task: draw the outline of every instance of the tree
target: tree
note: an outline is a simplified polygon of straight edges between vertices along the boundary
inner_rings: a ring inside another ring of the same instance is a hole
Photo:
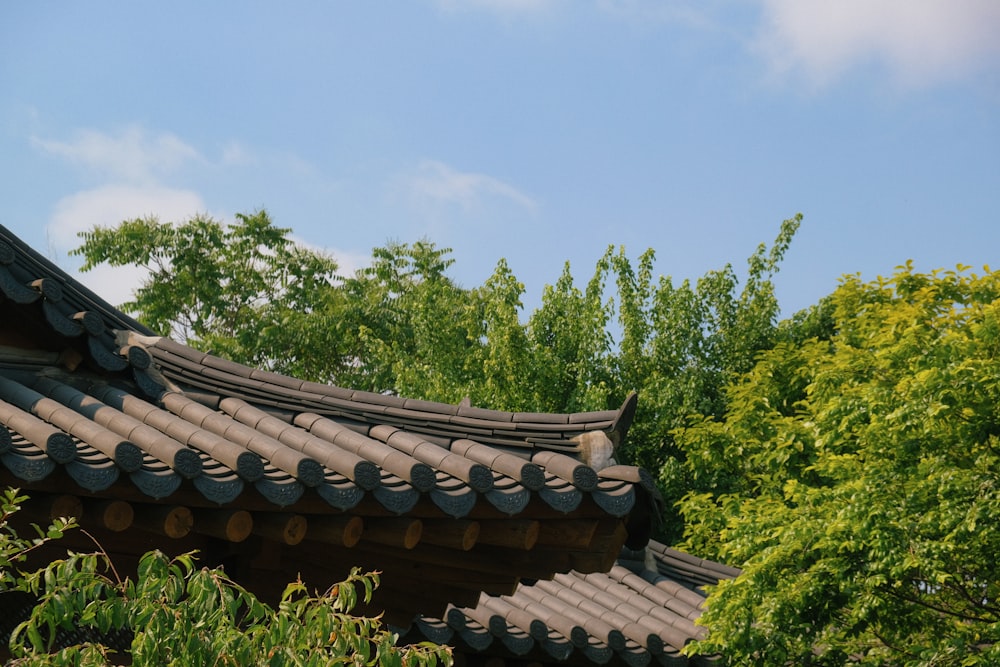
[[[617,285],[621,342],[614,360],[614,386],[637,390],[640,398],[634,424],[625,447],[618,454],[626,461],[659,473],[659,481],[667,506],[660,537],[670,543],[680,538],[684,523],[675,505],[687,492],[711,489],[705,485],[707,477],[695,475],[685,463],[690,451],[678,445],[676,435],[692,413],[719,418],[726,414],[729,398],[724,387],[752,366],[760,353],[771,348],[778,339],[778,319],[780,311],[772,281],[802,219],[801,214],[783,221],[773,245],[760,244],[748,260],[743,284],[730,264],[706,273],[693,284],[687,280],[676,286],[669,276],[653,280],[654,251],[645,251],[634,267],[621,251],[609,257]]]
[[[611,248],[598,261],[594,273],[583,291],[576,287],[567,262],[556,284],[544,288],[540,307],[531,316],[526,326],[529,349],[529,373],[523,382],[533,398],[533,409],[539,411],[566,412],[600,410],[619,406],[626,395],[616,386],[613,367],[613,340],[608,328],[614,321],[614,309],[605,294]]]
[[[74,522],[58,519],[32,539],[22,538],[8,524],[27,498],[10,489],[3,494],[0,518],[0,589],[26,591],[38,599],[30,618],[14,629],[9,644],[13,665],[110,665],[116,659],[108,638],[124,633],[133,636],[127,658],[133,665],[331,665],[336,664],[429,667],[451,664],[450,649],[427,643],[396,646],[397,637],[383,626],[380,619],[350,614],[360,598],[370,603],[379,575],[354,570],[348,578],[323,593],[310,593],[302,581],[289,583],[277,608],[265,604],[226,576],[221,568],[198,568],[192,553],[169,559],[158,551],[148,552],[140,560],[135,578],[121,578],[105,551],[71,554],[27,575],[20,572],[30,551],[76,527]],[[90,634],[92,641],[54,650],[60,629]]]
[[[289,229],[275,227],[265,210],[250,214],[237,214],[235,223],[228,226],[201,214],[179,224],[164,223],[153,217],[127,220],[112,228],[96,227],[80,235],[84,243],[71,254],[84,256],[83,272],[103,263],[113,266],[138,266],[149,272],[132,299],[121,306],[156,332],[235,361],[295,375],[330,375],[350,361],[337,325],[337,264],[332,258],[294,243],[288,236]],[[311,345],[300,344],[305,336]]]
[[[446,273],[454,262],[448,248],[438,248],[433,242],[422,240],[412,244],[393,242],[373,250],[371,264],[345,279],[342,285],[341,334],[351,345],[351,363],[339,370],[334,382],[343,386],[377,392],[386,392],[430,400],[457,402],[465,396],[474,367],[469,359],[481,345],[480,307],[474,293],[457,285]],[[309,339],[303,339],[299,345],[313,345]]]
[[[698,554],[742,565],[743,574],[714,588],[701,621],[711,629],[708,639],[691,647],[695,651],[721,651],[733,664],[1000,665],[1000,530],[1000,380],[1000,273],[972,274],[965,270],[919,274],[908,263],[891,278],[866,283],[849,276],[829,298],[781,329],[778,343],[728,389],[726,415],[696,417],[678,435],[687,475],[700,482],[681,502],[688,547]]]

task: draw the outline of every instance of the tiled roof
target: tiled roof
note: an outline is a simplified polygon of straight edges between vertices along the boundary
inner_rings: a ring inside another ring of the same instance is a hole
[[[513,594],[500,596],[482,595],[475,607],[450,607],[442,618],[422,617],[405,632],[405,640],[429,639],[438,643],[450,644],[472,653],[520,661],[618,664],[639,667],[652,663],[667,665],[712,664],[718,659],[699,655],[690,659],[679,652],[688,642],[704,636],[704,629],[694,623],[702,611],[705,595],[702,587],[739,574],[737,569],[695,557],[651,541],[645,551],[625,551],[608,573],[582,573],[575,571],[556,575],[553,580],[521,584]]]
[[[0,459],[9,471],[25,482],[40,482],[60,466],[85,490],[100,493],[125,477],[149,499],[167,498],[189,479],[205,501],[221,505],[233,504],[249,486],[278,508],[292,505],[313,492],[335,510],[351,510],[368,498],[392,513],[406,514],[424,497],[449,516],[462,519],[483,501],[506,515],[519,515],[534,497],[558,511],[572,511],[587,497],[612,516],[626,516],[635,504],[634,471],[621,466],[598,471],[564,454],[525,445],[523,455],[480,444],[462,432],[452,441],[404,426],[343,418],[343,407],[333,414],[303,398],[297,413],[279,416],[245,398],[217,395],[210,403],[203,393],[195,400],[182,391],[165,390],[155,399],[138,396],[99,377],[48,366],[21,368],[0,368],[0,421],[8,428],[0,431]],[[289,409],[288,398],[275,390],[272,402]],[[161,345],[177,350],[179,344],[160,341]],[[316,391],[313,403],[320,404],[324,396]],[[260,385],[259,394],[268,393],[269,385]]]
[[[71,508],[89,522],[123,534],[134,529],[171,538],[182,546],[229,554],[217,544],[237,544],[253,536],[258,541],[245,569],[317,573],[358,563],[381,570],[400,614],[473,602],[480,591],[508,593],[521,578],[547,579],[557,572],[607,570],[622,543],[644,544],[658,497],[649,474],[629,466],[591,467],[586,457],[623,439],[635,411],[634,395],[619,409],[577,414],[516,413],[414,400],[317,384],[242,366],[158,336],[112,307],[0,227],[0,483],[17,485],[29,492],[42,515]],[[136,549],[147,542],[117,538]],[[117,503],[113,522],[107,513],[109,501]]]

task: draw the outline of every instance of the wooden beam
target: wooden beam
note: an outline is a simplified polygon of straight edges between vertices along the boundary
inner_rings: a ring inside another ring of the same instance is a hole
[[[189,508],[182,506],[152,505],[138,505],[136,509],[136,527],[149,532],[175,539],[183,538],[191,532],[194,522],[193,514]]]
[[[354,547],[362,537],[364,530],[364,521],[358,516],[322,516],[312,515],[308,518],[309,524],[309,529],[306,535],[306,540],[327,544],[348,547]]]
[[[83,504],[80,498],[74,495],[56,495],[41,493],[31,493],[28,499],[14,516],[19,519],[41,524],[48,525],[54,518],[73,518],[79,520],[83,515]]]
[[[364,562],[378,562],[377,558],[392,556],[404,562],[411,561],[451,568],[468,572],[476,572],[507,577],[513,580],[520,576],[528,578],[551,578],[555,572],[571,570],[568,554],[562,554],[555,563],[549,562],[550,554],[538,556],[535,551],[525,551],[479,544],[467,552],[422,543],[413,549],[407,550],[387,546],[383,547],[374,547],[363,540],[356,548],[359,552],[354,558],[364,558]]]
[[[518,580],[516,574],[509,572],[498,573],[484,572],[475,568],[474,564],[465,568],[434,564],[410,559],[411,552],[362,546],[348,554],[340,554],[337,560],[346,566],[362,563],[367,570],[375,569],[383,572],[383,578],[392,581],[404,580],[415,586],[424,581],[430,586],[445,586],[463,590],[485,591],[494,594],[508,594],[512,592]],[[328,552],[305,555],[303,559],[317,565],[330,562],[331,556]]]
[[[425,520],[423,523],[422,542],[442,547],[464,551],[470,550],[476,543],[481,533],[481,526],[479,522],[464,520]]]
[[[617,521],[614,525],[611,534],[607,536],[602,544],[607,545],[604,551],[605,557],[599,568],[591,571],[595,572],[607,572],[613,567],[615,563],[623,545],[628,538],[628,531],[624,521]]]
[[[505,521],[490,520],[481,522],[481,528],[478,543],[488,545],[517,549],[526,551],[533,549],[539,537],[540,527],[540,522],[535,520],[517,519],[509,519]]]
[[[563,521],[547,521],[542,523],[537,542],[537,546],[550,546],[577,549],[582,549],[590,546],[598,527],[599,521],[591,519],[570,519]]]
[[[90,500],[83,504],[85,508],[83,521],[88,522],[92,520],[102,527],[113,532],[123,532],[132,525],[134,518],[134,512],[131,504],[120,500],[114,500],[96,501]]]
[[[236,543],[244,541],[253,531],[253,516],[245,510],[221,510],[198,510],[195,514],[195,519],[193,527],[194,532]]]
[[[420,542],[423,527],[420,519],[399,518],[366,520],[365,530],[362,536],[362,542],[373,542],[387,546],[411,550]]]
[[[265,538],[289,545],[298,545],[307,534],[308,525],[305,517],[301,515],[292,513],[256,513],[253,523],[253,533]]]

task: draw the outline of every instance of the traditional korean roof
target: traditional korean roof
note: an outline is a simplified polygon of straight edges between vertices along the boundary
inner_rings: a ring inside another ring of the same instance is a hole
[[[236,364],[159,336],[98,297],[0,227],[0,484],[19,486],[32,496],[31,516],[77,515],[90,531],[111,536],[121,549],[137,553],[165,545],[226,559],[229,570],[259,578],[259,585],[286,583],[261,573],[302,573],[306,581],[341,576],[352,564],[379,569],[398,618],[443,610],[446,604],[472,605],[480,593],[509,594],[523,577],[541,581],[561,572],[607,572],[623,544],[640,548],[647,540],[658,497],[650,475],[632,466],[598,465],[626,435],[635,410],[634,394],[618,409],[576,414],[517,413],[415,400],[312,383]]]
[[[701,614],[706,596],[703,587],[739,575],[739,570],[715,562],[704,560],[652,541],[644,550],[625,550],[608,573],[583,573],[575,571],[557,575],[551,580],[520,584],[514,594],[501,596],[482,595],[473,607],[450,607],[442,618],[421,617],[405,632],[406,641],[424,639],[455,646],[471,654],[519,662],[623,665],[640,667],[656,662],[663,665],[714,664],[719,660],[712,656],[687,657],[679,652],[691,641],[704,637],[704,628],[694,623]]]
[[[147,395],[101,376],[48,364],[57,360],[32,359],[0,352],[0,404],[0,421],[7,426],[7,435],[0,434],[0,457],[8,470],[24,481],[40,482],[61,466],[83,489],[102,492],[126,476],[137,490],[154,501],[169,497],[188,480],[207,502],[224,506],[236,502],[250,486],[278,509],[296,504],[310,489],[333,509],[347,511],[368,500],[395,514],[406,514],[425,499],[453,518],[467,517],[482,501],[506,515],[517,516],[536,498],[553,510],[571,512],[587,497],[611,516],[625,517],[635,504],[634,484],[642,479],[634,469],[618,466],[597,471],[576,459],[542,445],[558,427],[563,451],[573,451],[572,435],[614,425],[621,411],[594,413],[599,421],[569,421],[578,415],[559,415],[561,423],[508,420],[464,416],[462,408],[409,401],[358,392],[350,392],[255,371],[194,350],[165,338],[147,338],[140,348],[132,339],[132,357],[139,349],[154,361],[144,368],[131,367]],[[169,381],[179,369],[197,369],[217,382],[208,394],[206,381],[194,393]],[[155,379],[152,372],[159,361],[165,360]],[[241,392],[241,380],[254,386]]]

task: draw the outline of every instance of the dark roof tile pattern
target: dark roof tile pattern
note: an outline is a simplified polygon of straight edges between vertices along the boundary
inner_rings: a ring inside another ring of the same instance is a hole
[[[400,630],[408,641],[421,638],[470,649],[476,653],[544,662],[587,662],[642,667],[653,662],[664,665],[715,664],[719,658],[710,656],[687,657],[680,652],[691,641],[704,636],[704,629],[694,623],[702,612],[706,596],[703,587],[740,574],[737,568],[698,558],[653,541],[641,552],[625,550],[610,572],[585,574],[575,571],[557,575],[551,580],[519,585],[512,595],[493,596],[482,594],[476,607],[450,607],[443,618],[420,617],[410,628]]]
[[[159,499],[185,479],[198,480],[196,487],[211,502],[231,502],[235,478],[252,484],[270,501],[283,507],[296,501],[308,489],[315,489],[333,506],[343,511],[371,492],[390,512],[406,512],[423,493],[450,516],[463,517],[471,511],[479,496],[508,513],[516,513],[533,494],[560,511],[572,511],[587,494],[613,516],[625,516],[636,502],[632,483],[598,477],[599,473],[562,454],[546,451],[536,453],[530,461],[461,438],[455,452],[393,426],[373,425],[364,433],[314,413],[300,413],[290,424],[238,398],[224,398],[214,410],[176,391],[162,394],[159,405],[93,378],[82,384],[82,374],[69,375],[47,368],[35,371],[0,369],[0,421],[9,433],[21,435],[25,443],[8,451],[9,470],[21,478],[24,469],[34,482],[42,469],[12,460],[45,456],[57,465],[93,468],[87,489],[108,488],[120,471],[131,475],[142,492]],[[410,486],[415,494],[391,487]],[[387,483],[390,490],[378,492]]]
[[[152,335],[152,331],[135,320],[120,312],[87,288],[69,276],[0,225],[0,291],[5,297],[18,304],[27,304],[42,300],[46,318],[60,317],[84,322],[84,327],[71,329],[69,336],[87,335],[105,344],[105,349],[111,348],[107,343],[110,329],[122,329]],[[65,325],[58,323],[52,326],[58,329]],[[96,324],[98,317],[102,325]]]
[[[295,410],[310,410],[318,414],[349,419],[372,424],[394,424],[411,431],[435,435],[452,440],[465,438],[499,445],[532,450],[550,447],[570,451],[577,450],[572,438],[590,431],[606,432],[613,440],[620,440],[629,427],[634,413],[635,397],[631,395],[621,409],[569,414],[512,413],[410,399],[307,382],[221,360],[168,339],[134,336],[127,342],[133,346],[139,343],[151,356],[166,379],[201,388],[223,396],[238,396],[254,402]]]
[[[570,512],[587,492],[617,517],[627,514],[635,499],[630,487],[609,479],[599,484],[596,471],[554,452],[540,452],[529,462],[504,452],[495,452],[487,465],[485,447],[462,438],[455,453],[396,427],[374,425],[365,434],[323,416],[301,412],[290,425],[236,398],[222,399],[219,412],[176,392],[163,393],[160,405],[96,381],[82,388],[66,384],[80,377],[55,379],[36,373],[4,371],[0,381],[0,422],[32,443],[37,451],[63,466],[80,459],[81,447],[91,447],[127,473],[142,473],[134,480],[146,494],[161,498],[173,484],[151,484],[150,476],[165,482],[167,477],[200,480],[196,486],[208,499],[219,503],[230,495],[215,487],[217,476],[201,479],[206,465],[256,484],[258,489],[277,504],[286,505],[302,492],[291,493],[291,481],[274,486],[281,472],[308,488],[326,487],[331,481],[339,487],[335,493],[319,493],[339,509],[348,509],[344,502],[359,503],[365,492],[370,492],[390,510],[404,513],[416,500],[414,494],[378,493],[386,473],[420,493],[430,493],[432,500],[449,514],[461,517],[471,510],[478,492],[496,507],[514,514],[534,491],[551,507]],[[343,494],[343,486],[358,485],[360,493]]]

